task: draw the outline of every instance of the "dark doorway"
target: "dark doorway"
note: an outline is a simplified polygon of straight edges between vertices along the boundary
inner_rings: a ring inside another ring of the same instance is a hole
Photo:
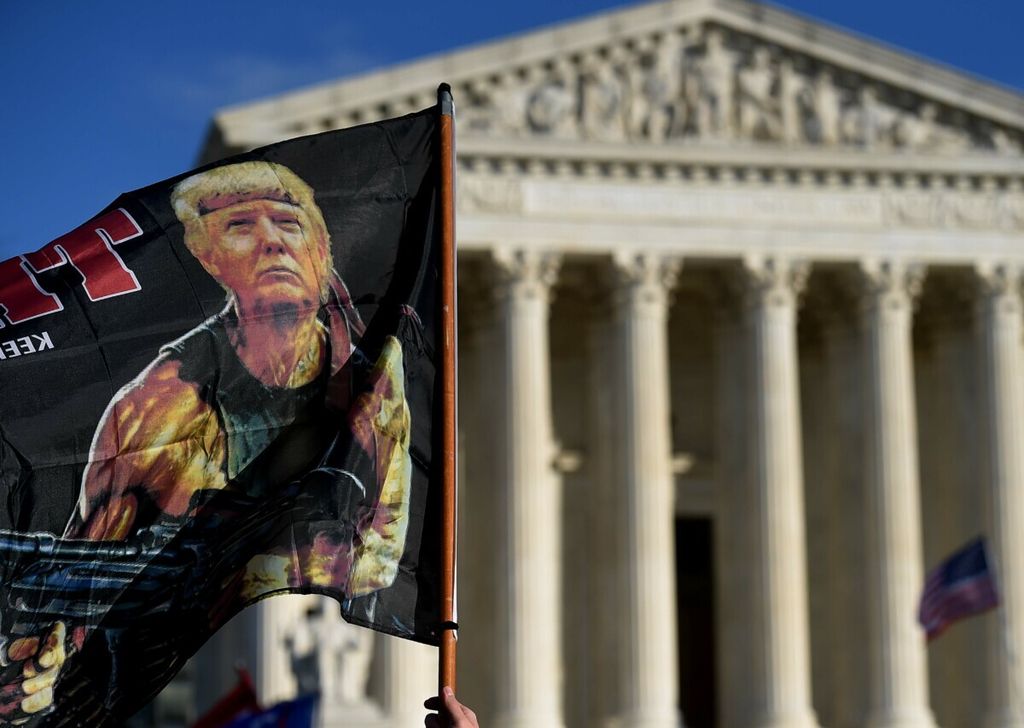
[[[717,728],[716,684],[712,521],[708,518],[681,517],[676,519],[677,615],[678,619],[680,702],[687,728]]]

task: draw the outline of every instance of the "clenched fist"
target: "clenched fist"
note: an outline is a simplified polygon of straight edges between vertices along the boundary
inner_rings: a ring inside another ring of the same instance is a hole
[[[425,701],[424,706],[429,709],[439,712],[435,714],[430,714],[425,717],[424,723],[427,728],[441,728],[445,725],[449,728],[479,728],[479,723],[474,711],[460,703],[456,698],[451,687],[444,687],[440,696],[431,697]]]
[[[53,686],[67,656],[65,645],[66,639],[66,628],[63,622],[58,622],[43,635],[17,638],[0,647],[0,658],[5,666],[2,673],[4,682],[0,687],[0,725],[18,725],[27,722],[32,715],[47,711],[53,704]]]

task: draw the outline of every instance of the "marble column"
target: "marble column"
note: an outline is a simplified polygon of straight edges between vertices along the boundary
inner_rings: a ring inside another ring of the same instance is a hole
[[[867,725],[873,728],[931,728],[935,723],[929,706],[925,635],[915,620],[923,579],[921,521],[912,341],[911,334],[913,303],[923,280],[923,268],[890,261],[865,262],[861,267],[865,359],[865,452],[869,639],[870,647],[870,702]]]
[[[749,381],[750,411],[747,503],[751,510],[752,537],[750,558],[751,612],[751,724],[759,728],[812,728],[818,724],[811,703],[807,577],[796,328],[797,297],[809,271],[807,265],[776,258],[745,261],[747,333],[749,338]]]
[[[555,454],[552,419],[549,344],[549,292],[557,270],[557,258],[529,251],[497,250],[494,256],[498,278],[496,290],[504,359],[494,393],[495,419],[504,428],[495,457],[502,458],[498,481],[501,518],[498,524],[498,594],[497,627],[501,649],[497,659],[497,713],[494,724],[500,728],[560,728],[564,723],[562,704],[560,582],[561,493],[552,465]]]
[[[614,262],[616,281],[614,317],[616,439],[620,448],[617,479],[622,509],[618,522],[625,531],[622,560],[623,580],[619,587],[623,600],[619,673],[621,700],[619,724],[633,728],[672,728],[679,726],[674,529],[674,490],[671,458],[670,403],[668,360],[668,305],[679,264],[651,255],[617,256]]]
[[[981,360],[981,396],[982,470],[987,492],[988,545],[1002,602],[989,627],[989,692],[985,725],[991,728],[1019,728],[1024,725],[1020,660],[1024,657],[1024,528],[1024,407],[1024,352],[1022,348],[1022,329],[1021,272],[1006,266],[993,266],[978,270],[981,292],[977,313]]]
[[[438,658],[437,648],[394,637],[374,635],[382,641],[384,669],[383,709],[392,728],[421,725],[426,711],[423,707],[423,700],[437,692]]]
[[[250,608],[256,624],[256,637],[252,644],[255,688],[262,702],[269,704],[291,698],[296,687],[285,642],[288,629],[298,619],[303,619],[308,599],[289,595],[275,597],[262,601]]]

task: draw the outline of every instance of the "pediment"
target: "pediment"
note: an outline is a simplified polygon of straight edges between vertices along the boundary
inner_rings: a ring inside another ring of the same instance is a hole
[[[206,158],[304,133],[340,128],[421,108],[432,104],[438,80],[450,81],[456,101],[460,138],[564,145],[747,145],[907,152],[938,156],[971,154],[1020,155],[1024,149],[1024,96],[785,11],[741,0],[672,0],[633,7],[231,109],[217,115]]]

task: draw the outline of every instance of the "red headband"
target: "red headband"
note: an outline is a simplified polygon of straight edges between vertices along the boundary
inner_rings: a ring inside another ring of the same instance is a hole
[[[202,216],[233,205],[252,200],[270,200],[298,207],[302,207],[289,192],[275,190],[256,191],[218,194],[211,197],[200,200],[198,204],[198,214]]]

